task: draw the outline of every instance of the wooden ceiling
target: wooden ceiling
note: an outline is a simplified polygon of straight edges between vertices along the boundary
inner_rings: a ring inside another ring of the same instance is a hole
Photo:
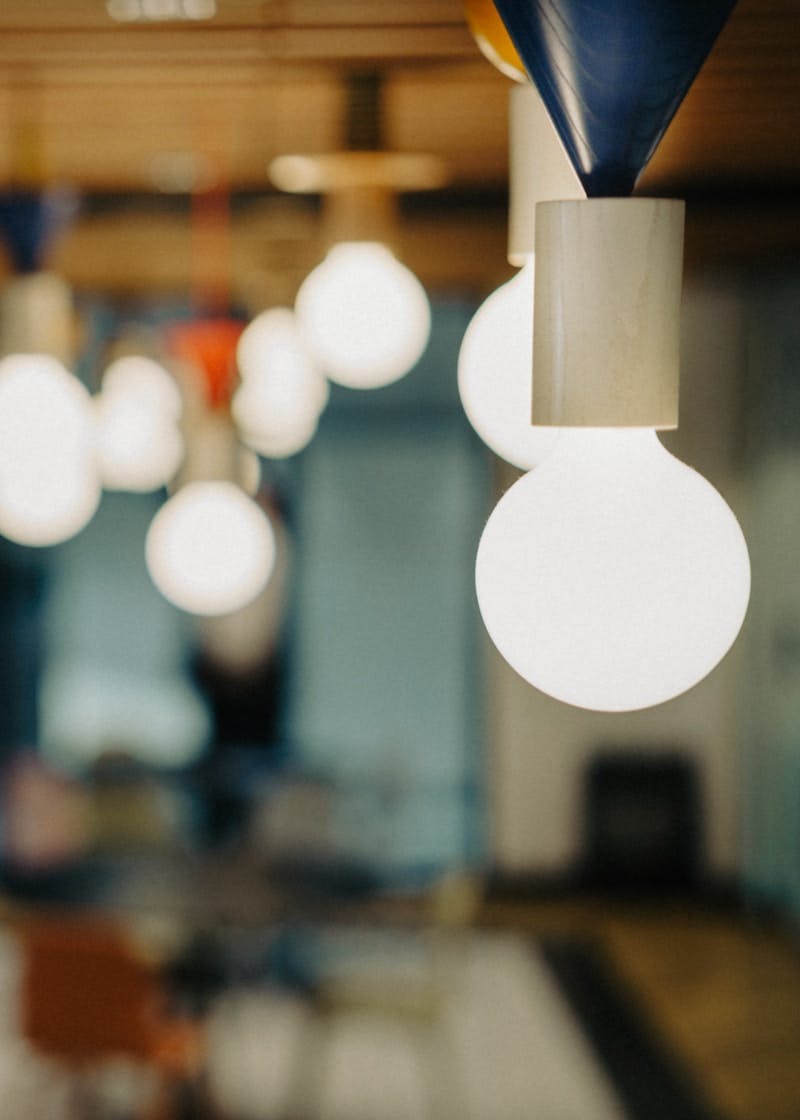
[[[383,75],[383,138],[391,149],[439,154],[449,166],[449,187],[423,205],[408,207],[403,228],[404,248],[431,285],[483,287],[505,270],[503,193],[507,174],[506,116],[509,82],[481,56],[466,26],[461,0],[217,0],[213,19],[114,21],[104,0],[3,0],[0,15],[0,185],[34,174],[74,187],[85,197],[113,195],[118,205],[99,214],[90,205],[56,251],[59,264],[76,283],[122,289],[179,287],[190,263],[185,214],[156,202],[161,187],[190,169],[222,180],[253,203],[235,210],[232,265],[256,287],[278,268],[290,273],[313,254],[314,214],[294,200],[276,198],[267,175],[268,162],[280,153],[334,151],[344,142],[345,76],[354,69],[378,69]],[[695,243],[704,258],[800,251],[798,196],[800,189],[800,15],[796,0],[740,0],[639,185],[647,193],[670,193],[694,199]],[[137,0],[152,14],[163,14],[172,0]]]

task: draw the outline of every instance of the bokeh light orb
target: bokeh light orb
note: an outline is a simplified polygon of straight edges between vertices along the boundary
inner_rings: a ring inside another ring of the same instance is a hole
[[[155,585],[170,602],[187,612],[200,615],[220,615],[238,610],[254,599],[267,583],[274,563],[275,553],[274,533],[266,515],[237,485],[225,481],[195,481],[186,485],[165,503],[154,517],[147,534],[145,549],[147,567]]]
[[[320,368],[331,380],[348,388],[367,389],[388,385],[403,376],[417,363],[427,344],[431,327],[430,303],[423,287],[411,271],[401,264],[386,246],[378,242],[344,242],[333,247],[322,262],[305,279],[298,292],[295,308],[307,343]]]
[[[95,462],[91,397],[83,385],[53,356],[34,354],[19,354],[0,359],[0,533],[21,544],[41,547],[56,544],[72,537],[86,525],[96,510],[102,494]]]

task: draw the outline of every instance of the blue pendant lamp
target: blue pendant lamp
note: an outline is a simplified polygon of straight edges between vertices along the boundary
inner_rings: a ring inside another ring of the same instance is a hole
[[[531,424],[562,429],[553,451],[505,492],[483,530],[476,560],[476,593],[487,632],[504,659],[523,679],[561,702],[599,711],[630,711],[662,703],[691,688],[716,666],[735,639],[747,609],[751,573],[745,540],[731,510],[709,483],[668,454],[655,433],[677,426],[684,205],[680,200],[628,197],[733,6],[732,0],[494,0],[529,75],[540,92],[588,197],[536,202]]]
[[[736,0],[494,0],[498,10],[529,75],[542,97],[588,197],[619,197],[631,194],[638,176],[648,162],[734,6]]]

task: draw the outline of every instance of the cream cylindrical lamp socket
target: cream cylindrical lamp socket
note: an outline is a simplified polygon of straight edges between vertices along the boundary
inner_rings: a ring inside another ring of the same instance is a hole
[[[671,429],[678,424],[679,349],[684,217],[683,201],[645,198],[618,198],[543,202],[536,206],[536,278],[534,304],[534,379],[532,424],[562,427],[633,427]]]
[[[540,95],[534,86],[526,83],[512,87],[509,96],[509,194],[508,259],[510,264],[520,268],[535,251],[536,202],[543,200],[585,199],[585,192],[571,164]]]

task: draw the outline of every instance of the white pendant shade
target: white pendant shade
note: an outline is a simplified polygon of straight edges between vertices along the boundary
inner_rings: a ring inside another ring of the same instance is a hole
[[[0,534],[24,545],[45,546],[59,543],[78,533],[94,515],[102,494],[95,465],[91,400],[86,388],[53,357],[39,354],[16,354],[0,360]]]
[[[661,703],[689,689],[711,671],[734,642],[746,613],[750,581],[749,558],[740,526],[726,503],[706,480],[668,453],[651,430],[588,430],[563,432],[554,451],[542,464],[511,487],[490,516],[478,547],[476,585],[482,618],[493,641],[507,662],[527,681],[557,699],[579,707],[607,711],[634,710]]]
[[[552,449],[557,437],[557,429],[531,426],[531,371],[533,343],[534,260],[531,255],[519,273],[492,293],[478,309],[467,328],[460,349],[458,363],[458,385],[461,401],[469,421],[484,443],[503,459],[522,470],[528,470],[537,465]]]
[[[163,595],[182,610],[199,615],[220,615],[238,610],[254,599],[266,584],[274,565],[275,543],[273,530],[264,512],[234,483],[223,481],[198,481],[189,483],[163,505],[152,521],[146,538],[146,562],[152,579]]]
[[[427,345],[431,324],[430,307],[424,288],[413,274],[397,260],[386,246],[377,242],[344,242],[331,249],[323,262],[306,277],[297,294],[296,311],[307,342],[319,366],[330,379],[349,388],[363,389],[380,387],[399,379],[415,365]]]

